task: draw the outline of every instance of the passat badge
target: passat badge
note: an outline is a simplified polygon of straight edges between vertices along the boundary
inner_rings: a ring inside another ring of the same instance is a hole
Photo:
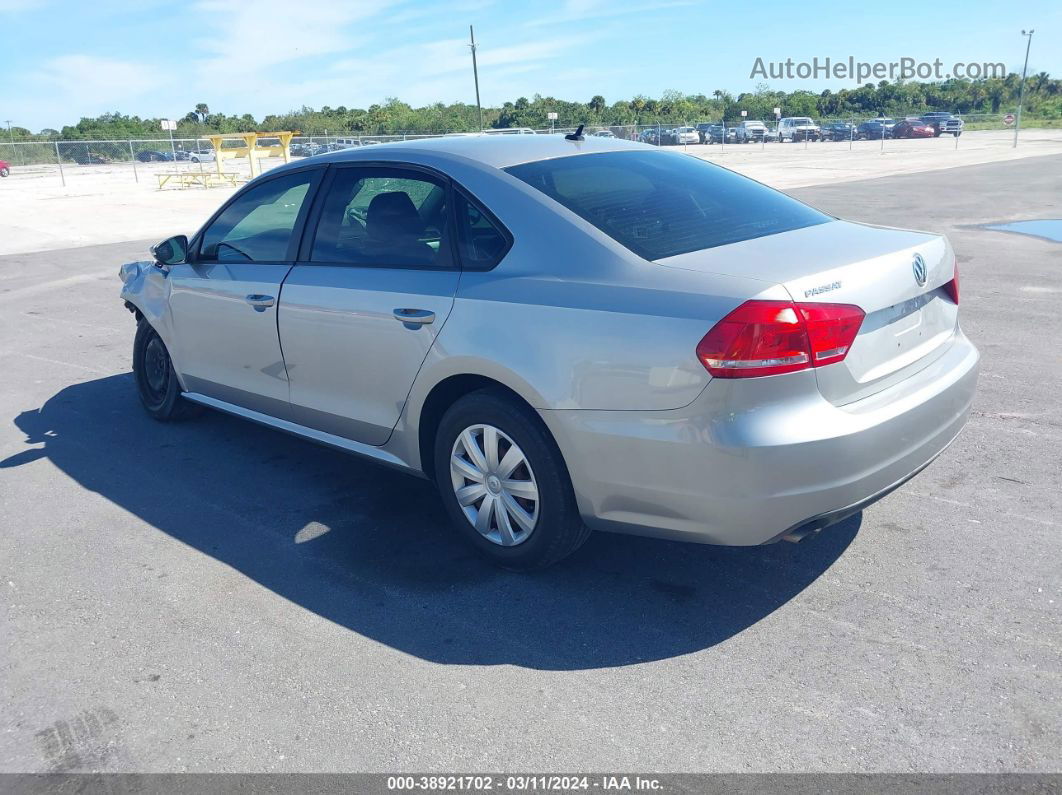
[[[927,283],[927,268],[924,259],[920,254],[915,253],[912,264],[913,273],[917,284],[921,287]]]
[[[804,291],[805,298],[809,297],[838,289],[842,286],[840,281],[835,281],[828,284],[818,286]]]

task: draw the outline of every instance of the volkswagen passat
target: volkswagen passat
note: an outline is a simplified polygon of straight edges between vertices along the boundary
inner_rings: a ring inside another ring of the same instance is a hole
[[[537,135],[451,137],[347,150],[277,168],[247,184],[190,239],[177,235],[153,248],[155,261],[122,266],[123,298],[138,320],[133,357],[135,382],[145,409],[159,421],[181,418],[206,405],[434,479],[457,530],[479,549],[508,568],[539,568],[570,554],[594,528],[733,546],[799,539],[865,507],[921,470],[952,441],[964,425],[975,388],[979,356],[958,325],[959,286],[953,251],[944,236],[840,221],[746,178],[688,155],[615,139]]]

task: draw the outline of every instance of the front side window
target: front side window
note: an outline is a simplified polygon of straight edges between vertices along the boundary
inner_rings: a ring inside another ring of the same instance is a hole
[[[248,190],[231,203],[211,224],[203,234],[198,259],[205,261],[232,262],[281,262],[289,259],[289,245],[311,185],[317,175],[315,171],[303,171],[267,181]]]
[[[624,151],[569,156],[511,166],[506,171],[550,197],[644,259],[655,260],[828,222],[834,219],[779,192],[737,174],[688,155],[654,152]]]
[[[422,172],[382,167],[338,168],[329,188],[321,212],[310,256],[310,261],[384,267],[448,267],[451,262],[447,240],[447,189],[442,180]]]

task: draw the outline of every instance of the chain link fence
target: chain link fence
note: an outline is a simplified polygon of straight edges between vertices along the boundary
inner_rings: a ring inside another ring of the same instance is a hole
[[[227,177],[221,184],[235,184],[285,161],[279,156],[257,159],[253,167],[246,157],[219,157],[207,138],[156,138],[136,140],[28,141],[0,142],[0,161],[7,161],[11,175],[21,178],[58,179],[63,186],[87,183],[87,177],[103,173],[156,187],[205,187],[213,183],[205,178],[170,179],[176,175],[219,173]],[[837,152],[876,145],[880,151],[911,151],[909,142],[897,140],[911,132],[895,125],[907,117],[872,117],[846,116],[830,118],[795,117],[806,120],[798,125],[784,119],[705,119],[608,126],[585,126],[583,136],[611,137],[667,147],[679,147],[709,156],[724,153],[731,145],[749,153],[784,144]],[[384,143],[470,133],[406,133],[374,134],[352,132],[293,137],[288,156],[294,159]],[[962,123],[925,137],[954,139],[954,148],[959,148],[962,134],[984,130],[1007,131],[1003,113],[956,116]],[[524,128],[494,132],[498,134],[543,134],[572,132],[574,128],[556,126],[537,129]],[[1052,123],[1035,121],[1022,125],[1028,134]],[[243,146],[242,139],[225,139],[223,148]],[[1009,145],[1005,136],[994,136],[993,145]],[[259,145],[278,146],[280,141],[262,138]]]

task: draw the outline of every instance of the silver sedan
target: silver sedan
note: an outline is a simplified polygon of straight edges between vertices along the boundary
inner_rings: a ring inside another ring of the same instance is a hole
[[[123,299],[138,321],[132,358],[143,407],[158,420],[174,420],[209,406],[433,479],[459,534],[504,567],[539,568],[571,554],[594,528],[732,546],[801,539],[865,507],[921,470],[949,445],[966,421],[976,383],[979,354],[958,327],[959,280],[951,245],[940,235],[849,223],[829,216],[746,178],[682,153],[600,136],[454,136],[342,151],[277,168],[247,184],[192,237],[176,236],[153,247],[154,260],[122,266]]]

